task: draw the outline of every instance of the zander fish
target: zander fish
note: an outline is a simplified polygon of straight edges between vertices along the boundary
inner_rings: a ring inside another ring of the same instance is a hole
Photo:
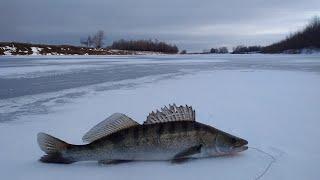
[[[37,138],[40,148],[47,154],[40,158],[40,162],[51,163],[62,163],[67,164],[79,161],[98,161],[102,163],[114,163],[130,161],[167,160],[174,162],[183,162],[191,158],[199,158],[232,154],[246,150],[248,142],[247,141],[207,125],[195,121],[195,111],[190,106],[177,106],[175,104],[163,108],[159,111],[153,112],[149,114],[146,121],[142,124],[138,123],[124,114],[118,113],[114,114],[95,126],[84,135],[82,139],[89,144],[79,145],[70,144],[44,133],[39,133]]]

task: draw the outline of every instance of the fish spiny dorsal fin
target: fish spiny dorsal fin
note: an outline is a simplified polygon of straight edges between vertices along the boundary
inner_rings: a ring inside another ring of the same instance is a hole
[[[133,126],[140,125],[140,124],[135,121],[127,116],[123,114],[119,113],[114,113],[103,121],[98,124],[92,128],[83,136],[82,140],[85,142],[92,142],[103,137],[123,129],[125,129]]]
[[[169,108],[166,106],[162,107],[161,110],[162,111],[156,110],[156,112],[152,111],[148,116],[146,121],[142,124],[150,124],[167,122],[176,121],[195,121],[195,112],[192,108],[191,106],[179,106],[179,107],[174,104],[172,105],[169,104]]]

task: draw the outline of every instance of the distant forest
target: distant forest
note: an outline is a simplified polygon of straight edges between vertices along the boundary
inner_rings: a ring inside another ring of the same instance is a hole
[[[246,46],[240,45],[238,46],[233,48],[232,54],[241,54],[256,53],[261,53],[263,47],[259,46]]]
[[[261,49],[263,53],[280,53],[284,52],[291,53],[300,53],[301,49],[306,48],[315,49],[319,49],[320,47],[320,18],[318,17],[314,17],[308,25],[301,31],[299,31],[290,35],[285,39],[281,41],[265,47]]]
[[[297,53],[301,53],[302,50],[305,49],[311,50],[316,49],[314,50],[320,49],[320,18],[316,16],[306,26],[303,30],[299,31],[288,36],[285,39],[273,44],[264,47],[260,46],[248,46],[240,45],[236,47],[233,48],[232,54],[238,54],[261,53],[290,53],[292,54]]]
[[[124,40],[122,39],[118,41],[114,41],[112,45],[107,48],[114,49],[124,50],[137,51],[145,51],[160,52],[165,53],[174,54],[178,53],[179,50],[177,46],[175,45],[168,44],[164,42],[156,40]]]

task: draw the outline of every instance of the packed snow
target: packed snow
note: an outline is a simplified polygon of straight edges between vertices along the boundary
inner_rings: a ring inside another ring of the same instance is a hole
[[[0,158],[0,173],[2,178],[7,179],[149,179],[256,179],[318,179],[320,173],[318,169],[320,142],[319,120],[320,116],[320,56],[314,55],[222,55],[154,56],[128,56],[94,57],[80,56],[76,58],[67,56],[47,58],[5,57],[0,58],[0,140],[2,144]],[[195,110],[197,120],[248,140],[250,148],[244,152],[231,156],[193,160],[183,164],[170,164],[170,162],[136,162],[114,165],[100,165],[96,162],[82,162],[69,165],[39,163],[38,159],[44,154],[37,145],[36,136],[37,132],[46,132],[71,143],[82,144],[81,138],[85,132],[114,112],[124,113],[141,123],[145,120],[148,113],[171,103],[192,105]],[[30,76],[39,72],[38,76]]]

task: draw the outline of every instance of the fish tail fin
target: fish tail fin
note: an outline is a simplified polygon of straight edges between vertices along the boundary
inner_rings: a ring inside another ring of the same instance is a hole
[[[63,157],[62,152],[66,150],[73,145],[67,143],[59,139],[47,134],[43,133],[38,133],[37,138],[38,144],[41,150],[45,152],[47,154],[40,158],[40,161],[46,163],[54,163],[69,164],[75,162],[75,160],[70,158]]]

